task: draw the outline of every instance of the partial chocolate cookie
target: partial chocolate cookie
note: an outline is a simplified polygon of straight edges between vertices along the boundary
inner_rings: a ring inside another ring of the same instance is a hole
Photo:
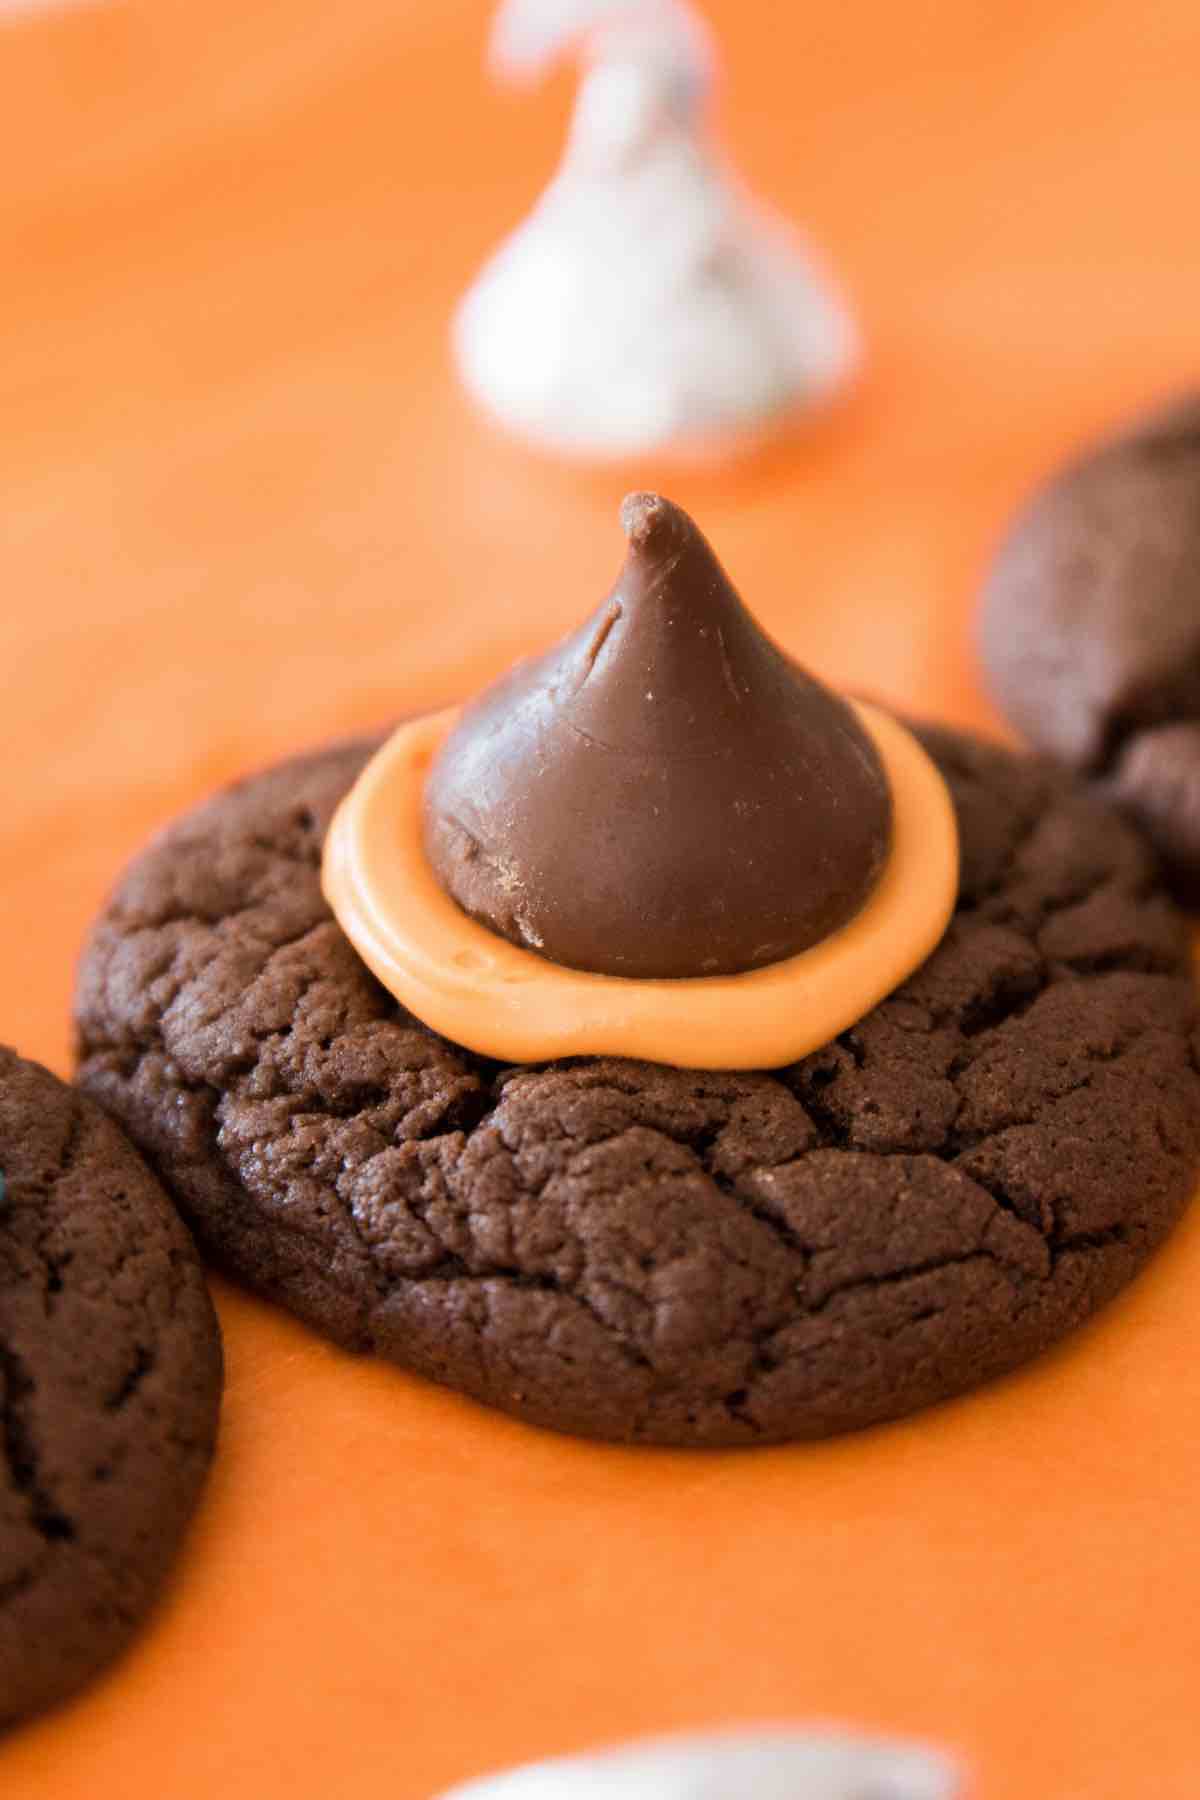
[[[6,1048],[0,1050],[0,1728],[69,1695],[122,1649],[154,1601],[190,1517],[212,1455],[221,1385],[219,1332],[195,1250],[163,1192],[135,1151],[95,1104]]]
[[[737,1076],[594,1058],[505,1070],[442,1041],[398,1007],[363,966],[330,916],[317,881],[322,836],[371,746],[341,747],[294,761],[224,793],[164,833],[122,880],[85,953],[78,996],[81,1083],[133,1133],[216,1257],[344,1346],[376,1353],[537,1423],[599,1437],[671,1444],[746,1444],[831,1433],[897,1416],[1015,1367],[1087,1317],[1136,1273],[1187,1202],[1200,1153],[1200,1084],[1194,1059],[1196,1014],[1183,930],[1141,839],[1097,799],[1050,765],[936,729],[921,734],[953,788],[964,852],[958,912],[939,950],[901,989],[826,1049],[783,1071]]]
[[[994,689],[1009,717],[1031,743],[1104,780],[1155,842],[1185,899],[1200,901],[1200,394],[1159,413],[1074,464],[1045,487],[1019,517],[997,560],[982,598],[981,652]]]

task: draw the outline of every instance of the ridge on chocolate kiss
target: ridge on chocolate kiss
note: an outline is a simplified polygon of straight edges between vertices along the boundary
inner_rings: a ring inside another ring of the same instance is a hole
[[[614,590],[585,624],[543,655],[520,663],[463,710],[404,726],[372,760],[337,815],[326,848],[324,885],[340,924],[383,983],[424,1022],[471,1049],[517,1062],[593,1051],[711,1068],[778,1066],[829,1040],[895,988],[941,939],[957,892],[957,833],[946,786],[925,753],[897,721],[834,695],[763,634],[690,517],[658,495],[635,494],[621,508],[629,554]]]

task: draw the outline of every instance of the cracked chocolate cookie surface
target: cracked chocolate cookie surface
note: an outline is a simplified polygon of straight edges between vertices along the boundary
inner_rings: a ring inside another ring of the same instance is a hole
[[[71,1693],[121,1649],[153,1602],[180,1540],[211,1459],[221,1383],[221,1354],[217,1326],[196,1252],[159,1185],[134,1150],[97,1106],[37,1066],[0,1047],[0,1556],[0,1728]]]
[[[379,1354],[534,1422],[598,1437],[673,1444],[746,1444],[831,1433],[898,1416],[1015,1367],[1095,1311],[1136,1272],[1188,1200],[1200,1147],[1196,1014],[1183,929],[1140,838],[1083,788],[1046,764],[937,729],[920,733],[948,779],[958,811],[963,853],[959,907],[941,947],[917,973],[852,1030],[791,1068],[760,1074],[697,1073],[607,1058],[506,1070],[443,1041],[413,1019],[374,981],[332,919],[318,888],[322,835],[371,746],[345,746],[300,759],[237,786],[171,827],[129,870],[97,925],[82,965],[78,999],[81,1084],[123,1123],[170,1187],[207,1248],[231,1270],[346,1346]]]

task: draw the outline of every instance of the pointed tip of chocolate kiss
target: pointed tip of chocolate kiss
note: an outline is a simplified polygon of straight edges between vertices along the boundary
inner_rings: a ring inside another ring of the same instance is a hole
[[[632,550],[645,552],[669,545],[696,529],[689,517],[678,507],[658,494],[651,492],[634,492],[625,497],[620,510],[620,522]]]
[[[519,666],[468,708],[436,759],[425,790],[426,854],[442,886],[464,910],[500,935],[565,966],[639,978],[730,974],[778,961],[813,944],[853,917],[876,882],[890,843],[890,796],[877,754],[849,707],[784,656],[747,611],[702,533],[683,510],[655,493],[634,493],[620,509],[630,553],[614,594],[583,626],[539,659]]]
[[[778,655],[741,600],[706,537],[684,509],[656,492],[636,492],[625,497],[619,516],[628,541],[628,551],[615,594],[629,611],[628,632],[635,633],[634,616],[643,613],[642,625],[652,634],[661,632],[663,621],[654,624],[650,615],[666,614],[677,621],[679,636],[693,638],[690,647],[677,639],[671,649],[689,663],[697,689],[692,697],[703,705],[704,663],[713,671],[712,643],[705,644],[706,628],[720,630],[725,650],[732,653],[739,639],[753,659],[757,648]],[[645,646],[649,663],[669,646],[662,637],[657,652]]]

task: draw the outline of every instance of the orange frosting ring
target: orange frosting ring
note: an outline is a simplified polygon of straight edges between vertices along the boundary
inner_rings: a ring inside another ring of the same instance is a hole
[[[855,707],[883,762],[893,793],[893,838],[888,862],[865,907],[842,929],[794,958],[742,974],[681,979],[635,980],[564,968],[502,939],[466,915],[441,889],[424,856],[421,813],[425,771],[459,715],[456,708],[402,726],[371,759],[336,813],[324,850],[323,889],[340,925],[376,978],[416,1017],[459,1045],[503,1062],[541,1062],[568,1056],[609,1054],[703,1069],[756,1069],[785,1065],[823,1045],[861,1018],[917,968],[942,938],[958,897],[958,836],[952,804],[942,776],[913,736],[899,722],[863,702]]]

